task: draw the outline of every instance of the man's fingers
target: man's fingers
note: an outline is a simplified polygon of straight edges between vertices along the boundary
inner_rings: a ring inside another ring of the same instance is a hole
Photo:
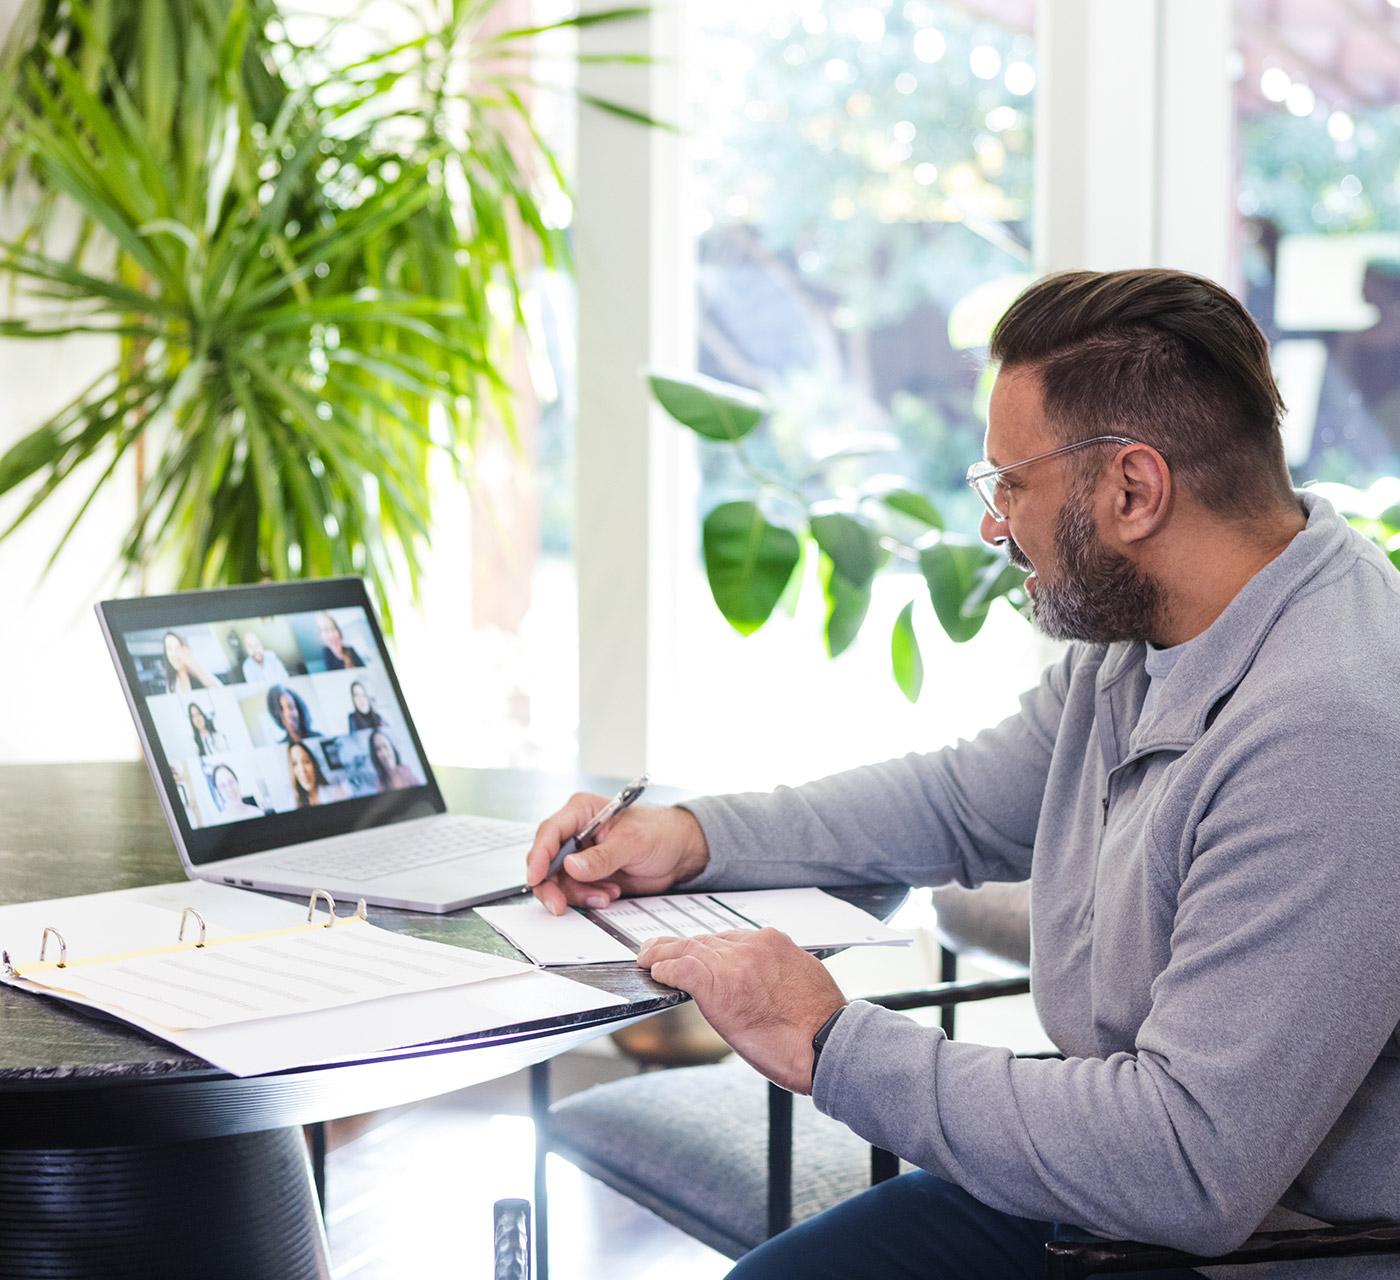
[[[568,904],[563,892],[555,881],[546,880],[532,887],[535,898],[553,915],[562,915],[567,909]]]
[[[545,880],[531,888],[534,896],[553,914],[561,915],[571,906],[598,908],[606,907],[622,895],[620,886],[613,882],[582,885],[563,874],[555,878]]]
[[[655,961],[651,968],[651,975],[658,982],[686,992],[698,1001],[703,1001],[711,988],[711,971],[700,954],[686,953],[675,957]]]
[[[657,961],[675,958],[685,954],[700,955],[718,950],[721,939],[715,935],[702,935],[694,938],[668,937],[651,939],[644,944],[638,956],[638,963],[643,967],[649,967]]]
[[[600,908],[608,906],[621,895],[621,887],[614,882],[606,881],[583,884],[566,875],[561,874],[557,879],[568,901],[573,905]]]
[[[563,869],[576,880],[592,883],[613,876],[635,855],[635,850],[625,838],[618,839],[605,836],[589,849],[566,856]]]
[[[534,887],[545,879],[550,862],[566,840],[575,835],[606,802],[606,797],[589,793],[577,793],[557,812],[540,823],[526,859],[527,884]]]

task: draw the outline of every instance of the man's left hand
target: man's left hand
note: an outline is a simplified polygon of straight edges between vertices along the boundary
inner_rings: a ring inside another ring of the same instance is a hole
[[[676,938],[648,941],[639,953],[639,962],[657,981],[689,993],[711,1025],[743,1058],[772,1081],[794,1093],[811,1093],[813,1068],[812,1038],[822,1025],[845,1001],[840,989],[818,959],[797,947],[784,933],[768,928],[755,932],[736,932],[685,939]]]

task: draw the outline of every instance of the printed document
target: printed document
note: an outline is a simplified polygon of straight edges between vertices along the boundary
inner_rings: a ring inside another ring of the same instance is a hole
[[[306,905],[197,880],[0,907],[0,941],[21,976],[4,980],[24,990],[98,1007],[237,1076],[253,1075],[299,1067],[379,1057],[427,1043],[448,1042],[494,1030],[623,1005],[625,998],[502,957],[407,937],[346,916],[332,928],[306,929]],[[173,948],[183,907],[198,909],[207,923],[205,948]],[[44,928],[58,928],[66,944],[67,966],[55,971],[58,947],[51,938],[46,968],[35,970]],[[243,973],[238,988],[221,976],[239,955]],[[178,960],[178,968],[154,969],[163,981],[150,983],[150,965],[164,959]],[[45,980],[44,987],[26,979],[26,969]],[[128,984],[118,993],[98,981]],[[249,944],[271,946],[273,953],[257,953]]]
[[[773,927],[787,934],[799,946],[810,950],[869,945],[906,945],[912,940],[853,905],[816,888],[801,888],[652,896],[620,900],[607,907],[585,911],[571,910],[556,918],[536,901],[478,908],[477,913],[538,964],[547,967],[572,964],[631,962],[646,940],[662,937],[689,937]]]

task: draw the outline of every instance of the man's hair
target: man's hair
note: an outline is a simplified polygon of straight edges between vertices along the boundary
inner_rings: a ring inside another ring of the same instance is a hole
[[[1177,271],[1146,269],[1111,272],[1072,271],[1048,275],[1025,290],[998,322],[991,337],[990,357],[1006,369],[1031,369],[1039,375],[1047,419],[1065,444],[1103,434],[1125,435],[1157,448],[1182,484],[1207,508],[1225,515],[1250,516],[1291,500],[1292,489],[1279,426],[1284,407],[1271,371],[1267,340],[1242,305],[1227,290],[1205,278]],[[1100,464],[1086,457],[1085,468]]]

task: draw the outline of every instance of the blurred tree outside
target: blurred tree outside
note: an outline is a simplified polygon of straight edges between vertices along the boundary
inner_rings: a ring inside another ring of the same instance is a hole
[[[955,309],[1006,277],[1021,278],[1030,270],[1034,48],[1030,37],[987,22],[951,0],[707,5],[696,109],[701,372],[761,391],[779,408],[750,441],[754,460],[856,494],[894,473],[935,500],[951,528],[974,532],[978,503],[961,481],[968,465],[981,455],[983,428],[980,334],[950,336]],[[739,481],[724,450],[705,450],[703,505],[708,508]]]

